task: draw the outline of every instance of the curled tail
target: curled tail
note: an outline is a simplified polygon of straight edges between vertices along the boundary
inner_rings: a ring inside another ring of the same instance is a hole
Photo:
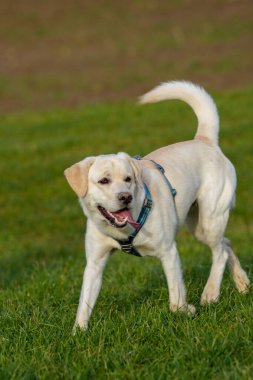
[[[140,99],[141,104],[148,103],[152,103],[162,101],[162,100],[177,99],[184,101],[191,106],[197,117],[198,121],[198,129],[195,138],[204,139],[208,139],[212,143],[218,144],[219,121],[219,117],[215,103],[211,97],[203,88],[193,84],[194,83],[183,81],[173,81],[169,82],[163,83],[142,96]]]

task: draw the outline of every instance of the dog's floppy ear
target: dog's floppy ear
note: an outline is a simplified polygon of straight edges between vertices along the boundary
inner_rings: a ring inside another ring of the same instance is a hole
[[[84,197],[86,194],[88,187],[88,174],[90,167],[93,163],[95,159],[95,157],[89,157],[75,164],[68,168],[64,171],[64,174],[70,186],[79,197]]]

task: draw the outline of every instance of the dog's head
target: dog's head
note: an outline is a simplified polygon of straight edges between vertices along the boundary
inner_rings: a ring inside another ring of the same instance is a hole
[[[136,205],[136,200],[138,189],[142,187],[141,172],[139,162],[124,153],[119,153],[115,155],[107,155],[95,157],[89,157],[75,164],[64,171],[68,183],[78,196],[82,204],[90,216],[95,217],[96,220],[99,219],[114,227],[121,228],[125,227],[128,223],[134,227],[138,227],[137,223],[133,220],[132,211]]]

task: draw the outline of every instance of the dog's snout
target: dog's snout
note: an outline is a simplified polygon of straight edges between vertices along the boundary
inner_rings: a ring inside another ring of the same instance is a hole
[[[133,198],[131,194],[128,192],[120,192],[118,195],[118,197],[119,201],[120,201],[125,204],[127,204],[131,202]]]

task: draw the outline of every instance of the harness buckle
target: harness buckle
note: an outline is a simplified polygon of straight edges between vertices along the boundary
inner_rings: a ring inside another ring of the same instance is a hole
[[[131,253],[133,247],[132,243],[127,243],[129,244],[122,244],[121,247],[122,250],[128,253]]]
[[[147,199],[145,204],[145,208],[146,207],[150,209],[152,208],[152,203],[153,203],[151,199]]]
[[[128,253],[132,253],[131,252],[133,248],[133,244],[132,243],[134,239],[135,238],[131,235],[127,238],[129,239],[123,240],[118,240],[118,241],[120,245],[122,250]]]

